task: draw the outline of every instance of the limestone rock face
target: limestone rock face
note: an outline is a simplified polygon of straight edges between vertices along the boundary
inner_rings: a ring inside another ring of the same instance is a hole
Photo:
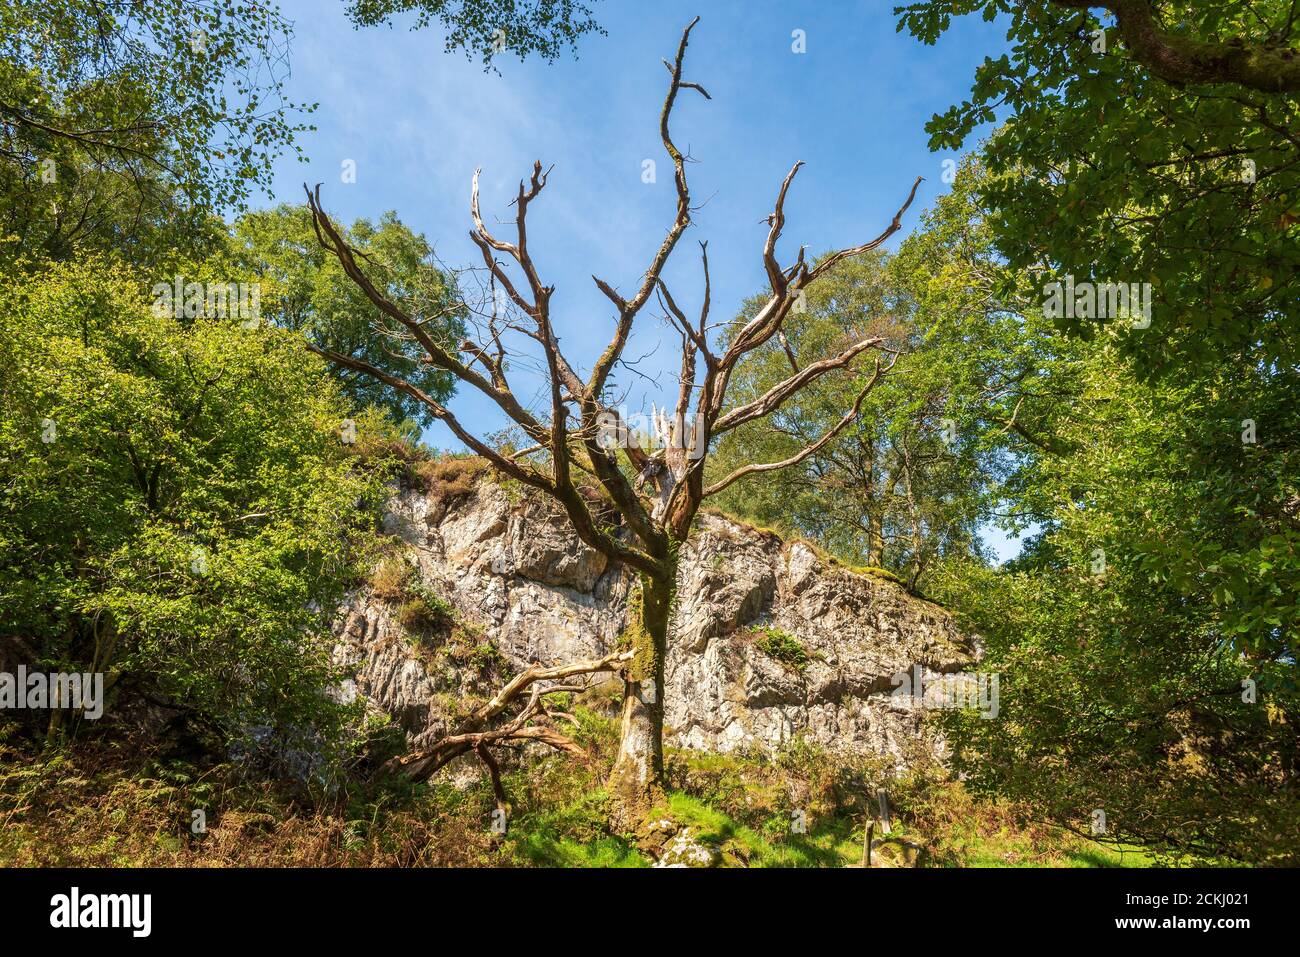
[[[679,581],[666,673],[666,744],[712,751],[774,750],[800,735],[828,749],[887,756],[904,765],[918,748],[934,753],[943,743],[921,734],[919,714],[891,700],[894,675],[923,666],[930,673],[951,673],[973,666],[976,654],[972,640],[957,631],[948,613],[883,577],[856,574],[827,561],[809,547],[716,515],[703,514],[680,553]],[[626,625],[627,601],[635,576],[579,541],[556,506],[483,479],[469,493],[449,503],[406,488],[394,493],[385,529],[400,538],[418,579],[454,604],[460,616],[493,641],[511,672],[534,661],[549,665],[604,655],[615,648]],[[464,691],[454,674],[432,674],[403,638],[392,607],[361,592],[342,608],[336,626],[339,658],[356,669],[355,690],[391,714],[420,744],[444,733],[449,719],[439,702]],[[802,663],[772,656],[760,640],[765,633],[779,634],[803,647]]]

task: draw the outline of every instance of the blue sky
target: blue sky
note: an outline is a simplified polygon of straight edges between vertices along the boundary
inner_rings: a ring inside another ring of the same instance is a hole
[[[294,27],[288,96],[320,104],[312,119],[319,129],[300,138],[310,163],[283,158],[275,172],[274,201],[302,201],[302,182],[321,183],[325,209],[344,222],[392,210],[434,244],[441,260],[454,266],[482,262],[468,237],[470,178],[480,166],[484,218],[490,223],[513,216],[508,204],[535,159],[554,167],[548,187],[529,211],[529,244],[544,281],[556,287],[552,315],[564,350],[579,365],[588,366],[610,337],[612,309],[590,280],[593,273],[626,293],[636,286],[672,219],[675,201],[671,166],[658,140],[658,117],[668,77],[661,60],[673,56],[683,27],[698,13],[684,76],[705,86],[714,99],[684,94],[672,118],[673,139],[697,160],[688,169],[694,201],[704,204],[664,276],[687,314],[697,308],[701,286],[697,240],[709,241],[715,320],[726,317],[765,284],[761,255],[765,224],[781,180],[796,160],[806,161],[786,204],[787,224],[778,255],[788,264],[803,243],[811,254],[873,238],[888,224],[917,175],[926,177],[893,247],[942,189],[943,161],[956,156],[928,151],[923,125],[931,115],[964,97],[976,65],[1004,45],[1004,28],[973,18],[959,21],[935,48],[896,32],[891,0],[816,2],[744,0],[643,3],[609,0],[592,4],[608,35],[583,38],[575,60],[500,60],[499,75],[444,49],[437,29],[352,28],[340,0],[284,0],[281,8]],[[646,358],[637,368],[660,381],[659,389],[626,372],[620,378],[638,404],[671,396],[677,339],[647,306],[626,355]],[[465,390],[451,403],[458,416],[484,434],[506,425],[493,405]],[[521,369],[516,392],[541,403],[541,382]],[[456,446],[440,425],[426,436],[434,446]],[[644,160],[657,162],[657,183],[642,182]],[[343,161],[355,161],[356,183],[340,182]],[[806,53],[793,52],[795,30],[805,32]]]

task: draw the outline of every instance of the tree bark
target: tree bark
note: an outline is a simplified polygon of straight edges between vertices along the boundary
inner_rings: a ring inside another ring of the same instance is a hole
[[[1057,6],[1084,10],[1094,7],[1106,8],[1116,16],[1120,32],[1135,59],[1164,80],[1177,84],[1202,83],[1233,83],[1266,93],[1277,93],[1300,90],[1300,52],[1281,41],[1237,42],[1203,41],[1166,32],[1158,22],[1150,0],[1051,0]]]
[[[619,752],[611,775],[609,788],[618,808],[619,824],[633,828],[664,795],[663,721],[664,679],[671,606],[675,584],[675,564],[670,562],[665,574],[656,576],[641,575],[639,598],[635,596],[629,613],[628,632],[632,639],[635,656],[626,672]]]

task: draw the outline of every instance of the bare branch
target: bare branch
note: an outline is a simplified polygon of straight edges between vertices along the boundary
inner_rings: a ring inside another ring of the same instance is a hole
[[[777,462],[758,464],[750,464],[737,469],[721,480],[706,488],[703,493],[705,498],[720,492],[738,480],[748,475],[779,470],[798,464],[814,454],[834,439],[857,417],[862,403],[875,386],[882,374],[892,368],[896,358],[883,371],[878,359],[873,376],[859,393],[853,405],[837,423],[829,429],[816,441],[789,458]]]
[[[870,348],[881,346],[885,341],[883,337],[874,337],[859,341],[837,355],[813,363],[772,387],[756,400],[731,410],[717,419],[713,427],[713,435],[717,436],[747,422],[766,416],[777,410],[789,398],[820,377],[833,370],[847,367],[860,354]]]
[[[800,369],[796,355],[790,342],[784,330],[778,330],[777,337],[786,355],[793,372],[798,373]]]
[[[313,226],[320,244],[337,257],[345,272],[363,291],[375,306],[408,330],[425,351],[429,362],[449,372],[489,397],[536,441],[545,437],[547,430],[519,404],[509,389],[499,387],[449,353],[434,341],[422,327],[380,292],[356,263],[353,253],[321,206],[318,184],[314,193],[304,185],[313,218]]]
[[[858,246],[841,250],[823,258],[808,274],[806,280],[801,283],[801,288],[806,287],[845,258],[856,256],[879,247],[891,236],[901,228],[901,220],[913,201],[923,177],[917,177],[905,202],[896,213],[889,227],[873,240]]]
[[[338,365],[360,372],[403,392],[425,405],[434,417],[444,422],[460,440],[507,475],[538,489],[548,492],[552,491],[552,485],[546,477],[534,470],[525,468],[501,454],[465,429],[451,412],[422,390],[405,380],[389,374],[378,368],[361,360],[307,343],[308,350]]]
[[[804,165],[803,161],[797,161],[783,181],[772,213],[768,216],[769,233],[763,249],[763,258],[769,281],[775,297],[784,297],[787,286],[787,280],[776,259],[775,252],[777,242],[785,225],[784,206],[788,191],[800,168]]]
[[[620,651],[598,659],[547,668],[534,664],[515,676],[488,702],[475,711],[456,732],[441,739],[431,747],[389,760],[381,769],[381,773],[397,773],[416,781],[425,780],[456,757],[486,745],[514,740],[539,740],[561,750],[582,754],[582,748],[550,729],[524,725],[536,712],[541,695],[545,693],[537,682],[560,680],[577,675],[604,672],[621,672],[634,657],[634,651]],[[484,730],[489,722],[500,715],[525,691],[531,689],[532,693],[527,704],[514,719],[496,730]]]
[[[602,392],[609,374],[624,349],[635,318],[658,284],[663,268],[681,236],[690,224],[690,197],[685,168],[685,159],[672,140],[669,129],[669,119],[679,91],[684,88],[696,90],[707,97],[707,93],[697,84],[682,82],[683,62],[691,31],[699,21],[698,15],[683,31],[674,63],[670,69],[672,80],[661,112],[660,133],[662,142],[673,163],[678,202],[675,220],[646,272],[641,287],[631,300],[625,300],[605,282],[595,279],[597,286],[615,305],[619,313],[614,337],[597,362],[588,381],[588,391],[597,398]]]

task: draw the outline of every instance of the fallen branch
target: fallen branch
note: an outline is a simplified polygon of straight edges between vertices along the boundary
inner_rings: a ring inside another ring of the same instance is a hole
[[[612,653],[603,658],[554,667],[530,666],[512,679],[488,702],[467,718],[456,731],[442,738],[430,747],[391,759],[381,767],[380,774],[397,774],[414,781],[424,781],[457,757],[474,750],[489,770],[499,805],[504,805],[505,799],[496,764],[488,749],[493,746],[520,741],[537,741],[563,752],[579,755],[586,753],[581,746],[546,724],[528,724],[533,719],[545,720],[549,716],[541,702],[545,695],[574,691],[574,686],[564,685],[545,688],[539,683],[587,674],[622,671],[635,655],[631,650]],[[511,720],[496,728],[487,727],[529,688],[531,693],[526,704]]]

